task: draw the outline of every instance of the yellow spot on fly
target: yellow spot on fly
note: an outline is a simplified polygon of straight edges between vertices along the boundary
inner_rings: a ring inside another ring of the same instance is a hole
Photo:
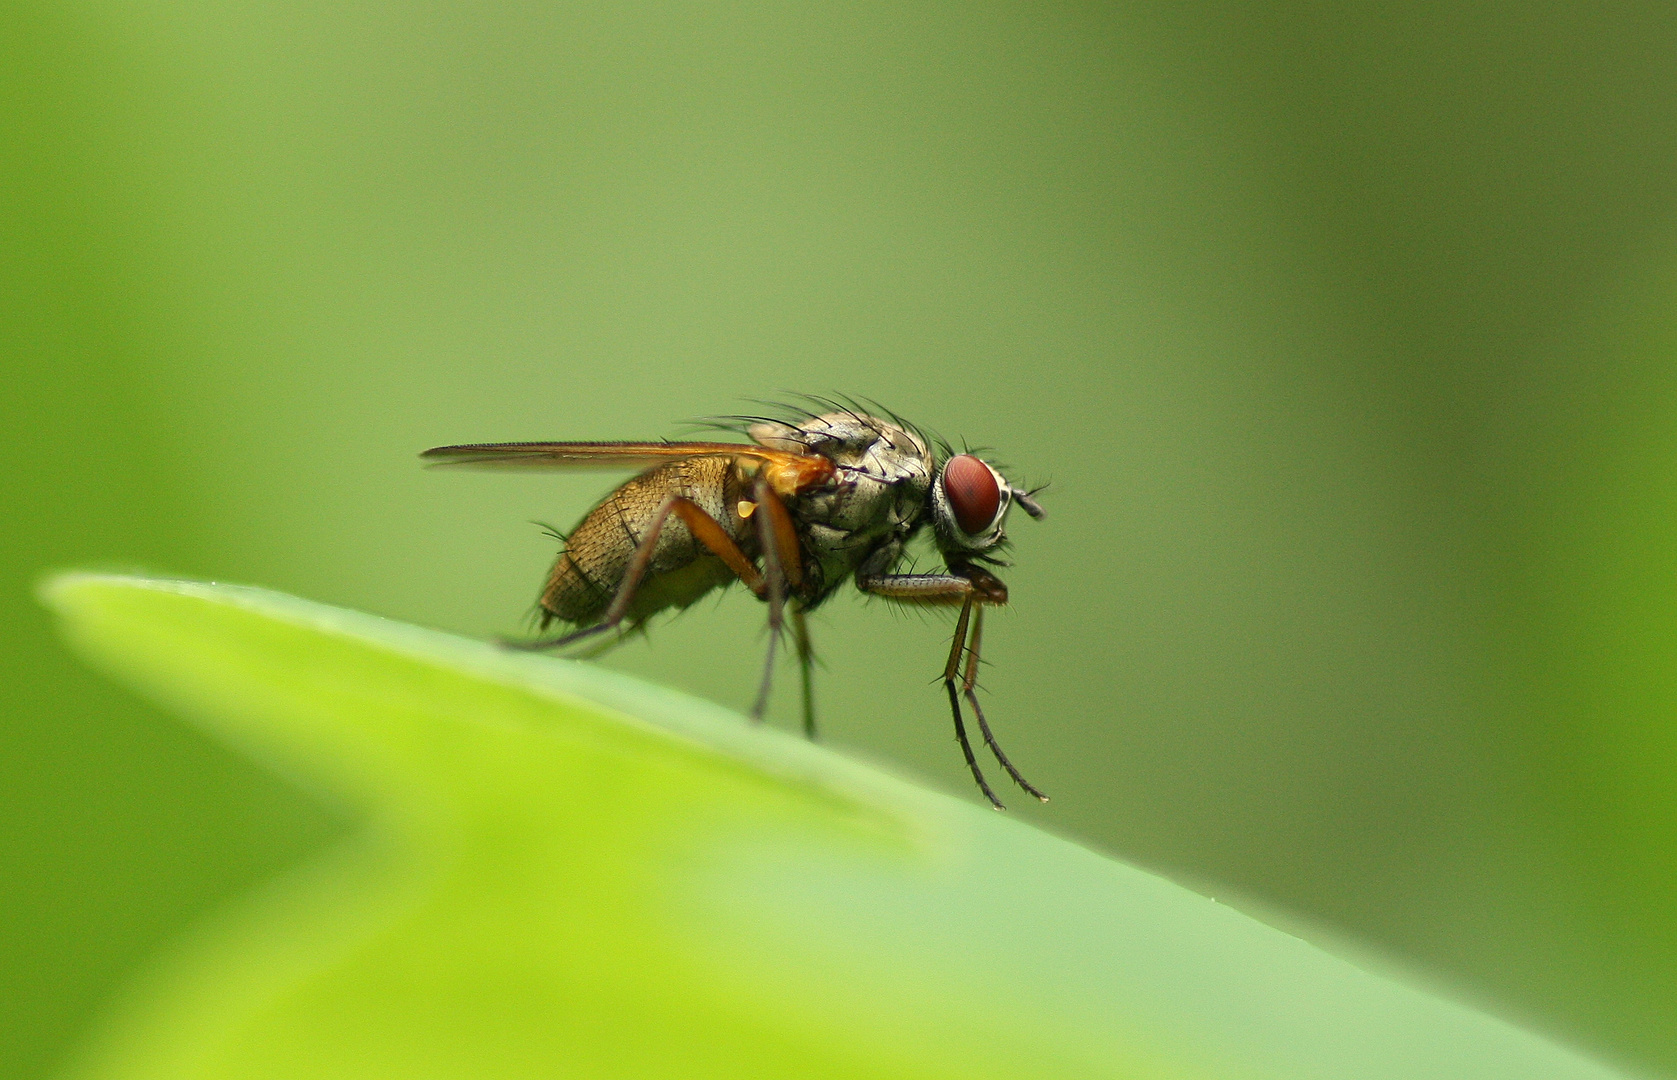
[[[737,514],[742,519],[746,519],[750,517],[757,507],[756,503],[748,500],[741,500],[737,506]]]

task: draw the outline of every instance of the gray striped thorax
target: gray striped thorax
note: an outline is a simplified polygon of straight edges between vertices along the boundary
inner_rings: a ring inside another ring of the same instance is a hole
[[[831,460],[838,469],[834,485],[799,496],[793,508],[820,599],[859,570],[878,572],[895,563],[909,537],[924,523],[928,494],[937,464],[931,450],[919,435],[889,421],[850,412],[834,412],[799,423],[758,423],[749,428],[749,436],[761,445],[784,450],[818,454]]]

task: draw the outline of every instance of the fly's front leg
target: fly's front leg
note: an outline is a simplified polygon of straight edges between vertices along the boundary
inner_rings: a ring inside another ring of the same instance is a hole
[[[1003,752],[992,733],[976,696],[976,681],[980,657],[984,606],[978,605],[974,612],[970,637],[967,644],[968,655],[962,687],[963,695],[974,712],[984,741],[1003,768],[1021,788],[1044,803],[1050,801],[1047,796],[1024,778]]]
[[[859,575],[857,585],[867,592],[897,603],[920,606],[961,604],[961,611],[943,676],[958,739],[970,769],[980,789],[997,809],[1004,808],[983,777],[966,735],[960,702],[964,696],[973,711],[985,743],[1010,777],[1026,792],[1046,803],[1048,797],[1023,777],[997,744],[976,696],[984,606],[1006,604],[1008,596],[1005,584],[991,574],[977,567],[959,567],[957,573],[916,575]],[[963,650],[967,654],[964,675],[960,666]]]
[[[914,605],[962,605],[943,678],[950,703],[957,740],[976,784],[994,808],[1003,811],[1005,807],[988,784],[973,752],[966,732],[957,685],[961,670],[960,664],[974,607],[983,603],[1006,603],[1006,586],[990,574],[974,570],[969,577],[950,574],[905,575],[859,575],[856,583],[865,592],[899,603]]]
[[[1005,811],[1005,806],[989,786],[977,762],[966,733],[956,686],[956,681],[962,652],[965,646],[970,618],[974,605],[973,598],[969,595],[962,605],[943,679],[950,703],[958,742],[971,772],[979,788],[995,809]]]

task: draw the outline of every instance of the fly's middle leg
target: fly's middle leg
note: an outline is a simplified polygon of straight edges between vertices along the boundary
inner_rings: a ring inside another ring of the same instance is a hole
[[[757,696],[750,717],[760,722],[766,709],[772,683],[776,651],[782,632],[785,606],[789,588],[803,584],[802,564],[796,529],[790,514],[765,478],[759,476],[754,485],[758,533],[763,556],[763,588],[760,593],[768,603],[769,645]],[[800,612],[797,616],[800,638],[800,655],[805,645]]]
[[[803,720],[806,737],[814,741],[817,735],[813,696],[813,672],[814,656],[804,611],[800,605],[793,605],[792,620],[794,635],[800,666],[802,690]]]

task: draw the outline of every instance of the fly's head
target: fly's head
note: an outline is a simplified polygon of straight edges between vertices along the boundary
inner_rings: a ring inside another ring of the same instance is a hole
[[[1014,486],[995,466],[972,454],[964,453],[951,457],[939,467],[930,488],[930,511],[936,543],[946,562],[952,565],[963,564],[973,560],[994,561],[993,555],[1006,541],[1005,523],[1011,507],[1016,504],[1033,519],[1042,519],[1045,513],[1029,492]]]

